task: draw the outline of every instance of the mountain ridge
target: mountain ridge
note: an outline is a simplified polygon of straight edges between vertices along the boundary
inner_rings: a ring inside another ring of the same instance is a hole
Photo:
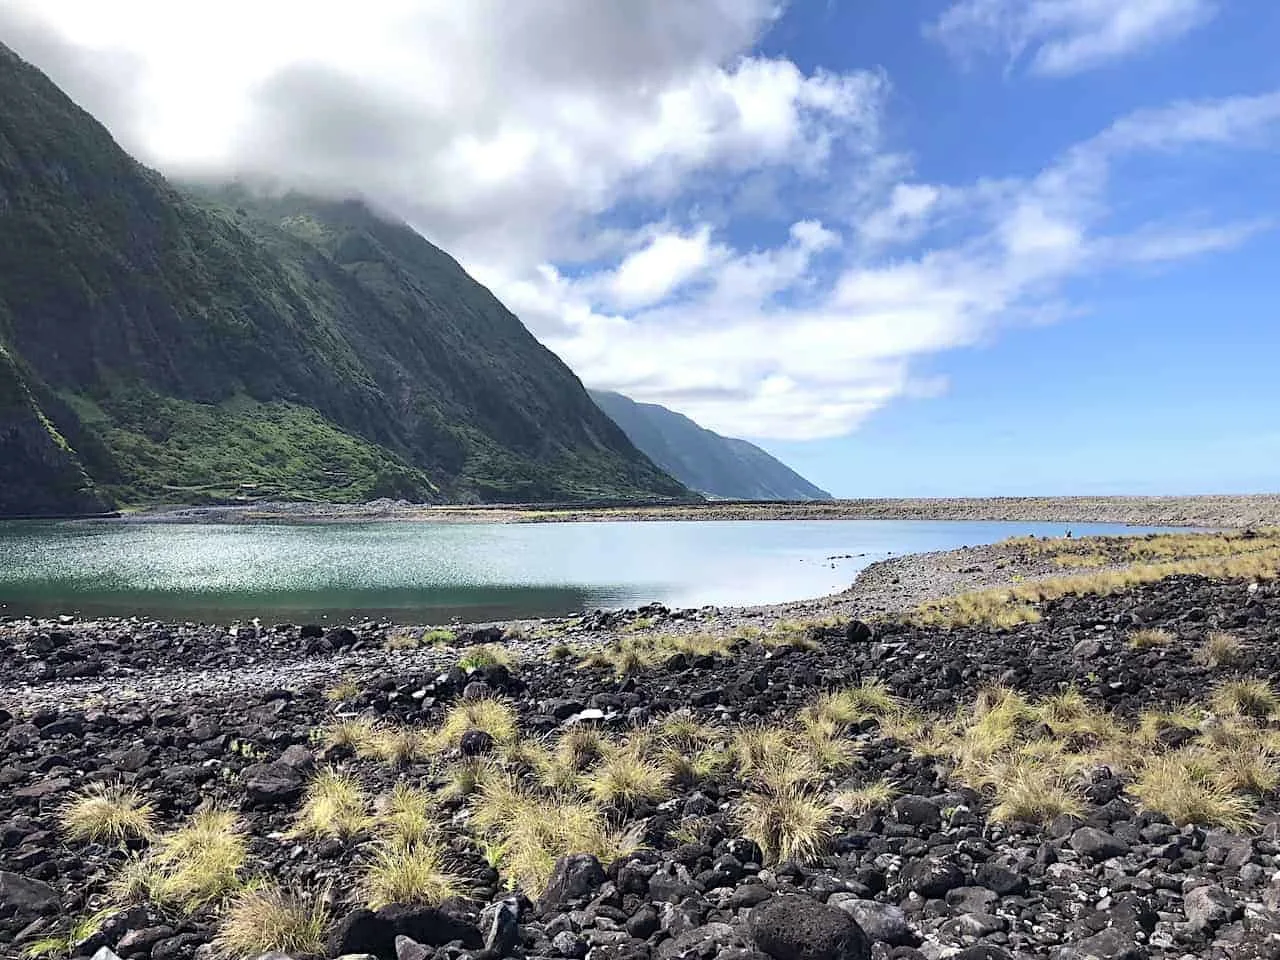
[[[617,392],[589,390],[591,397],[623,430],[637,447],[664,470],[691,489],[722,499],[757,500],[832,500],[832,495],[813,484],[759,447],[741,439],[725,437],[698,424],[687,416],[657,404],[638,402]]]
[[[688,491],[653,465],[593,403],[577,377],[461,266],[406,225],[389,221],[358,201],[258,195],[243,186],[178,188],[127,155],[100,124],[68,99],[49,79],[0,43],[0,279],[0,344],[10,361],[0,366],[14,396],[10,420],[0,420],[0,459],[62,465],[89,478],[95,502],[230,502],[267,497],[351,502],[387,496],[423,501],[688,497]],[[85,512],[85,502],[61,496],[64,512]],[[0,512],[24,512],[16,493]],[[40,512],[60,512],[55,504],[40,502]]]

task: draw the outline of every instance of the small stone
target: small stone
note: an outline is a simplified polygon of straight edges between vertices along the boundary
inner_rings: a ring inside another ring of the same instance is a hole
[[[519,917],[519,907],[517,899],[513,897],[507,897],[498,903],[486,908],[481,917],[481,928],[486,930],[485,949],[495,956],[507,956],[520,940],[518,921]]]
[[[652,905],[645,904],[628,919],[625,926],[629,935],[637,939],[645,940],[658,930],[660,922],[658,912]]]
[[[1096,861],[1100,861],[1123,856],[1129,852],[1129,845],[1115,836],[1093,827],[1081,827],[1072,833],[1070,843],[1073,850],[1080,854]]]
[[[558,955],[575,960],[580,960],[587,955],[589,944],[584,938],[570,931],[561,931],[552,938],[552,947]]]
[[[876,901],[859,899],[842,899],[832,904],[851,916],[872,942],[881,942],[896,946],[914,946],[919,943],[920,939],[908,922],[905,913],[897,906]]]
[[[940,828],[942,820],[940,808],[929,799],[921,796],[910,795],[901,797],[894,801],[891,808],[892,816],[896,822],[935,830]]]
[[[463,756],[474,757],[489,753],[493,748],[495,740],[488,732],[478,729],[469,729],[463,733],[459,741],[459,749]]]
[[[1190,923],[1198,930],[1212,930],[1236,917],[1238,906],[1232,895],[1219,886],[1203,886],[1189,891],[1184,898],[1184,911]]]
[[[927,899],[939,899],[945,896],[948,891],[964,885],[965,878],[960,868],[951,862],[936,858],[925,858],[908,862],[902,869],[900,877],[907,890],[914,892]]]

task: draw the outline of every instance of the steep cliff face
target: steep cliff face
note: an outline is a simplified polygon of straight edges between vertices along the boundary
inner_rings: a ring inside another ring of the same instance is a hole
[[[59,516],[101,513],[111,506],[96,490],[75,453],[42,411],[9,353],[0,345],[0,516]]]
[[[592,391],[591,397],[624,431],[635,445],[664,470],[691,489],[707,495],[724,499],[763,500],[832,500],[832,495],[817,487],[762,449],[744,440],[722,436],[701,426],[683,415],[656,404],[638,403],[619,393]]]
[[[0,45],[0,341],[41,386],[41,410],[102,488],[124,502],[225,500],[248,497],[558,500],[606,496],[648,498],[684,495],[686,490],[653,465],[590,400],[578,379],[454,261],[405,225],[385,220],[358,203],[333,203],[294,195],[266,202],[235,188],[179,190],[120,151],[106,130],[67,99],[47,78]]]

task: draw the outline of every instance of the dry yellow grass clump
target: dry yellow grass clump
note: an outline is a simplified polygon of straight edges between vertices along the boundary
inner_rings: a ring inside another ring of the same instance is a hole
[[[625,744],[607,749],[599,762],[584,779],[585,792],[603,806],[616,805],[625,809],[634,808],[640,801],[656,801],[664,799],[670,794],[670,774],[661,764],[647,759],[642,749],[635,745]]]
[[[361,694],[361,688],[356,678],[349,675],[343,677],[339,682],[325,691],[325,696],[328,701],[337,704],[356,699]]]
[[[1128,636],[1128,642],[1134,649],[1147,649],[1171,645],[1177,639],[1170,631],[1159,628],[1146,628],[1131,632]]]
[[[294,826],[294,835],[301,836],[332,837],[345,840],[362,832],[370,823],[367,811],[367,799],[360,783],[353,777],[342,774],[332,769],[321,769],[308,785],[305,797]]]
[[[1178,825],[1193,824],[1217,826],[1233,830],[1245,830],[1252,822],[1256,801],[1247,795],[1234,790],[1215,774],[1213,761],[1195,751],[1180,751],[1152,757],[1144,764],[1131,789],[1145,807],[1162,812]]]
[[[451,630],[444,628],[437,628],[423,631],[401,628],[390,633],[385,643],[385,648],[392,651],[403,650],[411,650],[425,648],[438,648],[452,645],[456,639],[455,633]]]
[[[1213,669],[1242,665],[1244,659],[1243,645],[1239,639],[1224,631],[1213,631],[1208,634],[1203,644],[1196,654],[1197,661]]]
[[[437,745],[457,747],[463,734],[473,729],[488,733],[497,743],[512,743],[518,738],[517,716],[515,709],[507,700],[496,697],[485,697],[477,699],[461,701],[447,713],[438,734]]]
[[[570,853],[591,853],[606,863],[638,847],[638,835],[623,829],[611,827],[607,815],[599,805],[578,795],[565,792],[543,793],[535,791],[509,775],[496,773],[482,778],[472,810],[472,827],[493,863],[513,883],[533,892],[541,892],[550,876],[556,859]]]
[[[327,748],[347,750],[355,752],[367,751],[377,732],[377,728],[372,721],[362,718],[356,718],[337,721],[320,728],[317,738]]]
[[[330,918],[324,903],[325,893],[309,895],[275,886],[266,886],[245,891],[230,902],[214,941],[214,946],[221,956],[235,958],[250,958],[277,951],[292,956],[318,956],[324,952],[324,938]]]
[[[428,731],[412,727],[396,725],[371,725],[366,732],[358,734],[359,738],[355,746],[357,754],[362,757],[376,759],[392,765],[405,766],[422,762],[432,757],[437,751],[437,744],[433,735]]]
[[[919,748],[918,752],[951,760],[954,779],[986,794],[993,802],[991,819],[1047,823],[1062,813],[1079,814],[1083,808],[1082,789],[1089,771],[1106,765],[1129,781],[1131,791],[1145,808],[1163,813],[1176,822],[1241,829],[1250,822],[1260,795],[1280,786],[1280,740],[1262,724],[1275,713],[1276,695],[1263,681],[1247,680],[1220,685],[1210,705],[1219,719],[1207,725],[1201,712],[1191,707],[1144,713],[1136,723],[1123,723],[1072,688],[1034,704],[1015,691],[994,686],[981,691],[973,706],[950,718],[917,719],[892,731],[894,737]],[[1175,751],[1165,747],[1166,743],[1181,744]]]
[[[376,820],[378,830],[389,843],[406,846],[437,841],[441,834],[441,827],[435,817],[436,799],[430,791],[401,782],[396,784],[388,795],[380,799],[375,805],[378,809]]]
[[[750,791],[744,795],[737,808],[737,818],[744,836],[756,842],[769,861],[792,860],[799,862],[813,862],[823,853],[830,839],[832,824],[837,812],[833,804],[816,791],[792,785],[775,791]]]
[[[433,906],[450,897],[458,895],[463,889],[462,878],[447,868],[443,849],[431,842],[420,842],[415,844],[383,843],[376,845],[372,860],[367,867],[361,889],[363,899],[372,910],[392,903],[424,904]]]
[[[1125,589],[1179,575],[1191,574],[1220,579],[1272,580],[1280,574],[1280,529],[1268,529],[1259,534],[1176,534],[1151,537],[1085,538],[1078,540],[1040,540],[1024,537],[1005,542],[1008,546],[1055,558],[1061,564],[1065,557],[1097,559],[1098,554],[1121,566],[1089,573],[1043,578],[1006,588],[978,591],[921,604],[911,619],[920,625],[945,627],[978,626],[1009,628],[1041,619],[1033,604],[1068,595],[1109,595]],[[1072,560],[1067,565],[1081,565]]]
[[[161,906],[192,911],[206,904],[221,901],[240,890],[244,882],[242,874],[248,855],[247,845],[240,823],[233,812],[224,809],[213,808],[195,813],[184,826],[171,833],[160,836],[145,854],[127,862],[110,884],[111,899],[117,903],[151,902]]]
[[[496,644],[481,644],[469,648],[459,660],[458,665],[465,670],[473,670],[496,666],[501,666],[513,670],[517,667],[517,661],[514,655],[502,647]]]
[[[897,796],[898,791],[893,784],[883,779],[878,779],[857,787],[844,789],[836,793],[832,799],[833,806],[847,813],[858,815],[886,806]]]
[[[60,812],[60,822],[63,830],[70,839],[118,843],[130,838],[150,838],[155,832],[155,808],[134,789],[120,784],[95,783],[76,793]]]

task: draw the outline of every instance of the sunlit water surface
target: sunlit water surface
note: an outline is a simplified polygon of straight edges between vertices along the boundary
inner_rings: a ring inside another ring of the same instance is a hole
[[[0,522],[0,616],[79,614],[218,621],[258,616],[269,622],[378,617],[418,623],[564,615],[587,609],[634,606],[655,600],[673,607],[772,603],[820,596],[845,590],[864,566],[888,556],[990,543],[1015,535],[1062,536],[1063,523],[868,521],[599,522],[551,524],[463,524],[391,523],[316,525],[155,525],[91,522]],[[1149,531],[1157,528],[1071,524],[1074,535]]]

